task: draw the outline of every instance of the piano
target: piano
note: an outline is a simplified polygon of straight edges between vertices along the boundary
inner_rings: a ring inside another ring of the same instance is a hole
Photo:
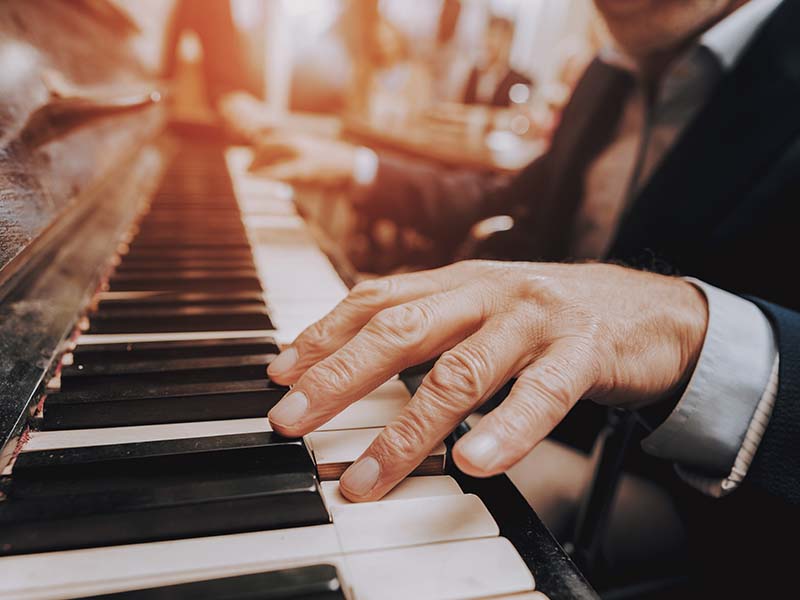
[[[109,4],[92,0],[71,2],[11,0],[0,4],[0,535],[0,596],[5,599],[125,598],[499,599],[528,600],[598,597],[505,475],[479,481],[458,472],[447,455],[465,424],[423,462],[414,474],[378,503],[351,504],[338,492],[338,477],[410,397],[406,380],[393,379],[303,439],[285,439],[271,432],[266,413],[286,390],[267,379],[266,367],[282,346],[346,295],[345,268],[322,251],[323,242],[299,213],[292,189],[248,174],[250,150],[231,145],[219,131],[186,129],[171,123],[163,94],[122,44],[132,25]]]

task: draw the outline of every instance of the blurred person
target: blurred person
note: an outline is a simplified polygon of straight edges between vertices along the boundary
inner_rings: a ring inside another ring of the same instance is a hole
[[[178,47],[185,32],[195,33],[202,49],[202,86],[205,97],[190,99],[205,105],[220,117],[224,126],[232,133],[243,140],[250,141],[256,140],[263,132],[269,131],[274,123],[266,106],[258,96],[257,86],[248,68],[242,40],[234,22],[229,0],[179,0],[174,3],[168,20],[164,52],[165,76],[172,79],[177,75],[179,54]]]
[[[371,76],[369,81],[368,100],[370,115],[373,119],[396,118],[402,122],[409,114],[418,113],[430,104],[432,89],[431,76],[426,66],[412,56],[408,41],[401,31],[387,19],[379,14],[372,32],[372,43],[369,49],[369,60],[371,64]]]
[[[510,94],[512,87],[518,83],[533,88],[533,83],[531,79],[513,69],[510,64],[510,56],[515,33],[515,26],[512,20],[492,15],[485,30],[479,62],[471,71],[464,91],[463,100],[464,104],[482,104],[498,108],[508,108],[512,102]]]
[[[546,497],[550,489],[566,490],[563,504],[573,504],[578,486],[563,481],[585,476],[586,468],[546,468],[530,453],[582,398],[639,411],[648,433],[638,457],[639,472],[665,493],[676,518],[653,519],[649,509],[615,515],[611,537],[624,542],[635,531],[641,543],[629,556],[656,557],[674,522],[687,526],[689,547],[681,552],[708,594],[740,596],[759,587],[763,596],[794,575],[777,543],[781,531],[795,533],[800,501],[800,299],[792,275],[800,189],[800,4],[790,0],[640,0],[595,0],[616,43],[588,66],[565,110],[549,151],[509,182],[444,171],[421,162],[395,163],[340,142],[310,146],[276,168],[288,179],[328,168],[326,178],[351,181],[358,206],[435,234],[464,233],[482,217],[513,214],[517,225],[484,251],[525,262],[465,262],[438,270],[372,281],[356,287],[337,309],[304,332],[269,368],[271,378],[295,387],[269,414],[275,430],[287,435],[306,434],[399,370],[441,355],[410,403],[341,478],[342,493],[357,501],[379,498],[406,476],[449,431],[511,378],[517,378],[507,398],[454,446],[453,459],[465,472],[482,477],[505,471],[524,459],[529,490]],[[624,265],[539,263],[574,259],[604,260]],[[568,449],[572,464],[585,465],[586,457]]]

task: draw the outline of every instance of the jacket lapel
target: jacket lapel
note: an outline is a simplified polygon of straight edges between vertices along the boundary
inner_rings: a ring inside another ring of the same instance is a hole
[[[640,194],[621,225],[609,258],[638,262],[660,256],[671,259],[696,250],[715,224],[721,223],[738,202],[767,171],[782,149],[800,134],[800,39],[797,34],[800,29],[800,2],[785,1],[771,18],[735,69],[721,81],[711,100],[689,126]]]
[[[565,256],[573,219],[583,195],[583,175],[591,161],[603,150],[617,129],[625,101],[636,83],[630,73],[596,59],[587,69],[562,115],[561,125],[555,133],[548,156],[548,180],[540,194],[529,206],[530,213],[522,216],[533,233],[530,237],[532,243],[531,256],[546,260],[559,260]]]

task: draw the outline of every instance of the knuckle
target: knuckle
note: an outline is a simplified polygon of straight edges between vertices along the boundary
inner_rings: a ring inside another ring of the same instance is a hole
[[[561,360],[552,360],[545,363],[537,369],[536,376],[528,381],[528,389],[539,399],[560,411],[569,410],[576,399],[574,397],[574,383],[569,375],[570,367]]]
[[[510,449],[530,442],[527,432],[543,422],[554,425],[542,409],[532,401],[516,405],[514,411],[497,412],[492,415],[492,428],[496,437],[503,441],[503,445]]]
[[[461,348],[444,353],[437,362],[428,377],[430,387],[444,397],[467,397],[478,400],[485,386],[484,381],[490,369],[489,360],[484,354],[476,349]]]
[[[370,321],[369,329],[381,339],[400,345],[414,345],[423,341],[430,329],[431,319],[427,310],[418,304],[405,304],[381,311]]]
[[[327,345],[334,335],[334,332],[329,319],[324,318],[309,326],[298,339],[295,345],[299,346],[303,355],[315,355],[323,352]]]
[[[395,284],[392,278],[378,278],[360,282],[353,287],[348,296],[347,301],[358,306],[373,306],[380,305],[389,300],[394,295]]]
[[[427,440],[425,423],[423,417],[414,413],[405,413],[390,424],[386,426],[383,432],[376,441],[374,451],[378,456],[382,463],[390,463],[399,458],[407,458],[417,455],[421,450],[429,445]]]
[[[533,300],[539,303],[554,305],[566,302],[567,295],[563,284],[556,277],[541,273],[527,273],[517,281],[517,292],[524,300]]]
[[[310,382],[321,391],[333,394],[338,393],[354,380],[354,373],[348,362],[336,356],[331,356],[313,367],[307,374],[306,383]]]

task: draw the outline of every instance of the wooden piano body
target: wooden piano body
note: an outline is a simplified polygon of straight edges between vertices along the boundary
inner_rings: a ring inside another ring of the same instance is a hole
[[[0,595],[4,598],[68,598],[115,594],[121,598],[485,598],[541,598],[534,586],[552,598],[594,598],[594,593],[505,476],[480,481],[459,473],[446,458],[446,447],[432,454],[416,474],[381,502],[354,506],[338,495],[336,478],[410,396],[402,381],[391,381],[304,440],[284,440],[271,434],[264,413],[283,391],[266,380],[263,369],[277,348],[332,307],[348,289],[295,208],[291,189],[248,175],[249,149],[227,146],[221,136],[198,140],[171,131],[161,90],[125,49],[132,25],[104,2],[19,1],[0,3],[0,469]]]

